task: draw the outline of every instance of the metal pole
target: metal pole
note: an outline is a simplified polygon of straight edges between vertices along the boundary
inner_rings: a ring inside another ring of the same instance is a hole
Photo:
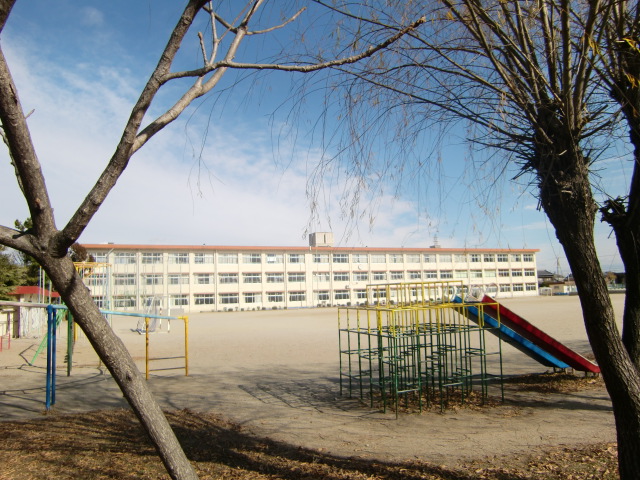
[[[188,369],[188,361],[189,357],[188,348],[188,323],[189,321],[188,316],[185,316],[184,318],[183,316],[185,328],[185,376],[189,376]]]
[[[145,342],[146,374],[146,380],[148,380],[149,376],[149,321],[149,317],[145,317]]]

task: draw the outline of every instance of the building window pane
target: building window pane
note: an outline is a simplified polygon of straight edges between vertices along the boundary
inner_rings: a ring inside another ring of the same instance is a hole
[[[407,263],[420,263],[420,255],[418,254],[407,254]]]
[[[283,262],[283,254],[266,254],[266,263],[269,264],[282,264]]]
[[[198,285],[213,284],[214,282],[214,274],[212,273],[198,273],[194,274],[195,283]]]
[[[448,263],[452,262],[452,255],[450,254],[440,254],[439,257],[439,261],[444,263]]]
[[[316,263],[329,263],[329,254],[313,254],[313,262]]]
[[[221,293],[220,295],[219,293],[220,303],[223,304],[238,304],[239,302],[239,295],[236,293]]]
[[[533,262],[534,260],[534,255],[532,254],[523,254],[523,261],[526,262]]]
[[[499,269],[498,272],[498,276],[501,277],[509,277],[510,275],[510,273],[508,269]]]
[[[465,263],[467,262],[467,258],[465,254],[455,254],[454,259],[455,262],[458,263]]]
[[[266,276],[266,282],[269,283],[283,283],[284,281],[284,273],[267,273]]]
[[[425,254],[424,253],[423,258],[424,263],[435,263],[436,261],[436,254]]]
[[[132,296],[117,296],[113,297],[114,307],[115,308],[126,308],[135,307],[136,305],[136,298]]]
[[[521,254],[512,254],[511,256],[511,260],[514,262],[521,262]]]
[[[220,253],[222,254],[218,254],[218,262],[221,264],[238,264],[238,254],[234,253]]]
[[[317,301],[328,301],[330,300],[330,296],[328,291],[316,291],[315,294]]]
[[[169,274],[168,277],[168,281],[169,285],[189,284],[189,279],[188,274]]]
[[[334,272],[334,281],[349,281],[349,272]]]
[[[371,263],[386,263],[386,254],[371,254]]]
[[[214,262],[214,254],[212,253],[195,253],[194,256],[194,263],[197,264],[213,264]]]
[[[222,284],[237,284],[238,282],[238,274],[236,273],[220,273],[219,276],[219,283]]]
[[[143,285],[162,285],[163,283],[163,275],[161,274],[144,274],[146,275],[142,275]]]
[[[425,279],[436,279],[437,277],[437,272],[435,271],[426,271],[424,272],[425,276]]]
[[[243,276],[243,283],[255,283],[253,284],[261,283],[262,279],[262,275],[259,273],[244,273]]]
[[[259,253],[252,253],[248,254],[244,254],[243,257],[243,263],[246,264],[260,264],[262,260],[261,259],[261,254]]]
[[[453,277],[453,272],[450,270],[444,270],[440,272],[440,278],[443,279],[452,279]]]
[[[194,304],[197,305],[211,305],[215,304],[215,295],[213,294],[194,294]]]
[[[304,272],[292,272],[288,273],[288,281],[291,282],[305,282],[306,278],[306,276]]]
[[[334,253],[332,257],[333,263],[348,263],[348,254],[344,253],[340,253],[338,254]]]
[[[335,290],[334,295],[335,300],[348,300],[350,297],[349,290]]]
[[[374,282],[375,281],[385,281],[386,279],[386,272],[373,272],[372,274]]]
[[[471,254],[470,257],[470,261],[473,263],[477,263],[481,262],[481,255],[479,254]]]
[[[169,263],[172,264],[188,264],[189,262],[189,254],[187,253],[169,253]]]
[[[459,279],[463,279],[468,278],[468,272],[465,270],[458,270],[454,271],[454,278]]]
[[[268,292],[267,295],[268,302],[272,303],[283,302],[284,300],[284,296],[283,292]]]
[[[163,263],[163,254],[161,253],[142,253],[141,256],[141,263],[144,264],[159,264]]]
[[[367,254],[355,253],[356,254],[352,254],[352,262],[355,263],[368,263],[368,261]]]
[[[493,254],[484,254],[483,257],[484,262],[495,262],[495,255]]]
[[[289,295],[289,301],[294,302],[302,302],[306,300],[306,295],[304,291],[299,291],[297,292],[290,292]]]
[[[314,271],[313,276],[314,281],[321,282],[326,282],[330,281],[330,273],[328,272],[315,272]]]
[[[390,272],[390,279],[393,280],[403,280],[404,278],[404,272],[402,271],[394,271]]]
[[[135,274],[115,274],[113,275],[114,285],[135,285],[136,283]]]
[[[353,275],[353,280],[356,281],[367,281],[369,280],[369,276],[368,272],[354,272]]]
[[[117,264],[135,264],[136,262],[136,255],[135,253],[125,252],[119,252],[115,253],[115,258],[114,263]]]
[[[244,293],[244,302],[247,303],[260,303],[261,301],[261,294],[259,293]]]
[[[170,306],[175,307],[187,306],[189,302],[188,301],[188,295],[184,294],[182,295],[171,295],[170,298]]]
[[[508,262],[508,255],[506,254],[497,254],[497,261],[500,262],[505,263],[503,262]]]
[[[420,271],[409,271],[408,274],[409,279],[412,280],[420,280],[422,276]]]
[[[289,254],[289,263],[303,263],[303,255],[299,254]]]

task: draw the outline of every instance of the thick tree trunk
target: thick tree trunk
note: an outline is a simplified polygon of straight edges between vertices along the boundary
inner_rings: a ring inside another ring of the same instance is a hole
[[[571,169],[565,161],[563,169],[553,169],[552,173],[544,177],[540,188],[542,204],[556,231],[557,236],[564,249],[577,286],[587,332],[594,354],[599,365],[608,391],[612,401],[617,431],[620,477],[624,480],[637,479],[640,471],[640,373],[631,359],[623,343],[615,322],[615,318],[610,298],[596,252],[593,233],[596,207],[592,196],[585,162],[576,162],[579,166]]]
[[[162,411],[152,395],[144,379],[123,343],[115,334],[99,311],[88,290],[76,273],[73,263],[68,257],[39,259],[65,303],[84,332],[99,356],[111,373],[154,444],[167,470],[172,478],[178,480],[193,480],[198,478],[191,464],[184,453],[175,435]]]

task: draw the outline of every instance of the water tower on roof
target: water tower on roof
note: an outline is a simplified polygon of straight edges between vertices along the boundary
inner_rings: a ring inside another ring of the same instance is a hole
[[[318,232],[309,234],[309,247],[333,247],[334,240],[332,232]]]

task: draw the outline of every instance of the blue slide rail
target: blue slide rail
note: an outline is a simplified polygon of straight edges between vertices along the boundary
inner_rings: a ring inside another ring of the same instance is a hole
[[[483,312],[483,319],[484,323],[492,327],[490,331],[504,341],[536,361],[545,366],[553,368],[564,369],[572,368],[570,366],[544,350],[505,325]],[[473,322],[478,323],[480,314],[478,308],[469,304],[464,304],[463,312]],[[457,295],[453,300],[454,303],[462,304],[463,300]]]

